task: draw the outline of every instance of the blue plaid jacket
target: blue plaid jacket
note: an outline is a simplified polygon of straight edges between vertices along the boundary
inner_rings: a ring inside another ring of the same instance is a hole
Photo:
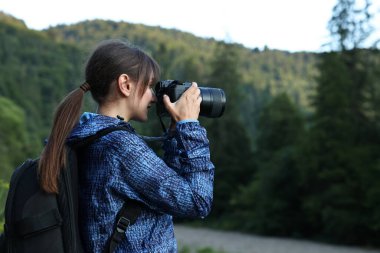
[[[213,192],[214,166],[210,160],[209,145],[204,128],[197,122],[186,122],[177,124],[176,129],[172,137],[168,137],[162,146],[165,152],[163,159],[158,157],[136,133],[130,124],[119,119],[92,113],[83,113],[80,122],[73,130],[67,143],[95,134],[99,130],[113,126],[123,125],[128,127],[131,131],[115,131],[99,139],[81,153],[79,158],[80,206],[79,219],[83,242],[87,252],[103,253],[107,242],[111,235],[117,214],[126,198],[142,201],[146,206],[134,225],[130,226],[126,232],[126,239],[118,245],[116,252],[161,252],[177,252],[177,246],[174,234],[172,216],[189,217],[205,217],[210,211]]]

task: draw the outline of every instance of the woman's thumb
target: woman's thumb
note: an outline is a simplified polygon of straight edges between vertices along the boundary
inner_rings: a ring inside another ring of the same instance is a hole
[[[170,112],[172,108],[172,104],[168,95],[164,94],[166,95],[163,95],[163,102],[167,110]]]
[[[168,95],[164,94],[163,96],[163,100],[165,104],[167,103],[171,103],[170,99]]]

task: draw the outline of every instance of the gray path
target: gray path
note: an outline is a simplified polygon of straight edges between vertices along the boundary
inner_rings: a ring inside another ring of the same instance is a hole
[[[190,247],[192,249],[196,249],[208,247],[228,253],[380,253],[380,250],[363,249],[354,247],[347,247],[337,246],[301,240],[287,239],[264,237],[231,232],[227,232],[201,228],[192,228],[179,225],[175,225],[175,232],[179,248],[186,246]]]

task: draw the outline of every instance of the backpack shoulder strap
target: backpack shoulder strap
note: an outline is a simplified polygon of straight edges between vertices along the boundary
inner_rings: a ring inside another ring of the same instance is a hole
[[[111,238],[109,240],[108,247],[109,253],[113,253],[120,242],[126,237],[125,232],[129,226],[134,224],[141,212],[143,204],[135,200],[127,199],[124,203],[122,207],[119,211],[116,217],[115,224],[112,234]],[[100,130],[96,134],[92,135],[70,145],[75,149],[83,148],[90,145],[95,141],[100,138],[112,132],[121,130],[126,131],[130,131],[129,127],[123,126],[118,126],[114,127],[111,127]]]
[[[116,127],[111,127],[103,129],[97,132],[93,135],[89,136],[85,138],[72,143],[73,144],[69,145],[75,149],[77,149],[85,147],[91,144],[98,139],[112,132],[117,131],[123,130],[124,131],[132,131],[126,126],[114,126]]]
[[[139,202],[135,200],[129,199],[124,202],[124,203],[122,207],[119,211],[116,217],[116,224],[115,224],[113,232],[109,242],[108,253],[113,253],[115,250],[117,246],[126,236],[125,232],[129,226],[134,224],[136,221],[141,212],[142,208],[142,203]]]

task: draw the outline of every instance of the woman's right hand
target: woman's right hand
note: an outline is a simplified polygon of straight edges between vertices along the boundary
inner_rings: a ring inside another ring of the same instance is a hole
[[[176,102],[172,103],[167,95],[164,95],[163,99],[164,105],[174,121],[177,122],[183,120],[197,120],[199,116],[200,110],[200,105],[202,100],[200,90],[195,82],[192,82],[192,84],[181,96]]]

